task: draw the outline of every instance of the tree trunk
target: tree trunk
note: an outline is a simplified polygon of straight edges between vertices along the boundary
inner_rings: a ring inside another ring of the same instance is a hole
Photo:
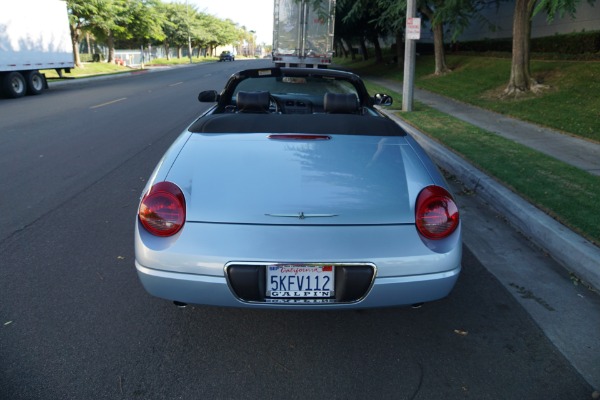
[[[446,73],[450,71],[446,64],[444,47],[443,34],[443,24],[439,23],[433,26],[434,15],[434,11],[424,6],[419,9],[427,18],[432,24],[432,28],[434,36],[434,48],[435,64],[435,68],[434,75],[441,75]]]
[[[435,65],[435,70],[434,75],[442,75],[450,71],[446,64],[445,55],[443,36],[443,24],[439,23],[432,27],[434,35],[434,43]]]
[[[90,37],[90,33],[88,32],[86,32],[86,38],[87,50],[87,54],[90,55],[92,54],[91,44]]]
[[[368,49],[364,38],[361,38],[360,43],[363,60],[364,61],[369,60]]]
[[[81,63],[79,51],[79,41],[80,35],[77,28],[70,25],[71,36],[72,46],[74,60],[74,65],[79,68],[82,67],[82,63]]]
[[[403,68],[404,64],[404,52],[405,52],[403,36],[404,31],[403,29],[399,29],[396,33],[396,60],[398,67]]]
[[[531,18],[534,4],[538,0],[516,0],[513,18],[513,33],[512,56],[511,73],[508,85],[505,91],[506,95],[516,95],[530,91],[536,83],[531,77],[530,68],[530,47],[531,25]]]
[[[344,47],[348,46],[347,47],[348,51],[350,55],[351,60],[353,60],[353,62],[356,58],[356,55],[353,48],[352,43],[353,42],[347,41],[346,41],[342,39],[342,44],[345,45]]]
[[[341,39],[340,41],[340,45],[345,58],[348,58],[350,55],[351,57],[350,52],[347,48],[345,44]]]
[[[351,42],[350,42],[343,40],[342,39],[342,44],[344,48],[346,50],[347,56],[348,54],[353,61],[355,58]]]
[[[374,47],[375,55],[376,59],[376,63],[381,64],[384,62],[383,57],[382,50],[380,45],[379,40],[377,35],[373,35],[372,40]]]
[[[108,58],[107,62],[110,63],[114,64],[115,62],[115,54],[114,39],[114,35],[112,31],[110,31],[107,37],[108,54]]]
[[[349,54],[349,52],[343,40],[341,39],[336,40],[336,41],[338,44],[338,48],[341,48],[341,52],[344,58],[348,58]]]
[[[177,49],[177,58],[180,59],[182,58],[182,46],[178,46]]]
[[[167,60],[171,60],[170,49],[168,41],[165,41],[164,43],[164,47]]]

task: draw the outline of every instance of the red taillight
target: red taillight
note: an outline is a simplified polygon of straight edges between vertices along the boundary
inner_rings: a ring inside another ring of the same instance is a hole
[[[182,192],[177,185],[170,182],[160,182],[153,186],[143,198],[140,205],[138,213],[139,219],[141,223],[148,232],[154,235],[164,237],[175,235],[183,227],[185,220],[185,200]]]
[[[459,215],[457,207],[450,193],[443,188],[438,186],[430,186],[423,189],[417,198],[416,207],[416,225],[419,232],[428,239],[442,239],[448,236],[455,231],[459,224]]]

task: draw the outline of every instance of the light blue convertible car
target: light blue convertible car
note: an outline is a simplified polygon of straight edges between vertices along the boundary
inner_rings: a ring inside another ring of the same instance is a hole
[[[240,307],[304,309],[340,309],[414,305],[443,298],[453,289],[461,269],[461,226],[457,207],[443,177],[421,147],[399,126],[379,113],[374,105],[389,105],[393,101],[386,95],[369,96],[361,79],[355,74],[333,70],[288,68],[244,70],[232,76],[223,91],[200,92],[199,101],[214,102],[213,106],[180,135],[160,161],[143,192],[135,225],[135,262],[139,278],[149,294],[174,301],[177,305],[192,304]]]

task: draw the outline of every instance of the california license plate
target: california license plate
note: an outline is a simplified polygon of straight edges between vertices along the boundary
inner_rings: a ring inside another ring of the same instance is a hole
[[[269,265],[267,268],[266,281],[266,296],[273,298],[330,298],[335,296],[335,269],[333,265],[319,265],[287,264],[285,265]]]

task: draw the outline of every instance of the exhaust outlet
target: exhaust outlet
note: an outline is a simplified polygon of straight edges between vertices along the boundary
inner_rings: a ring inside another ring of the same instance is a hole
[[[185,303],[177,301],[173,301],[173,304],[177,307],[182,309],[187,307],[187,303]]]

